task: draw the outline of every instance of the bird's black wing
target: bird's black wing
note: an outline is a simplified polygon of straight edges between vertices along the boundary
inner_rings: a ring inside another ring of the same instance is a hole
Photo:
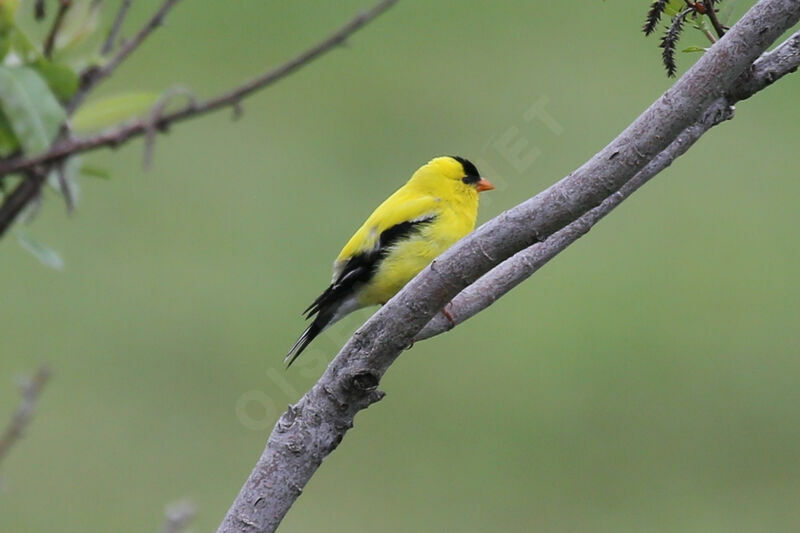
[[[402,222],[384,230],[380,235],[376,246],[371,250],[354,255],[347,262],[336,279],[303,313],[307,319],[315,317],[311,325],[306,329],[287,355],[288,367],[293,362],[314,338],[330,324],[338,308],[347,297],[355,293],[359,286],[367,283],[373,277],[381,262],[388,254],[392,247],[400,241],[422,230],[424,226],[431,224],[436,218],[436,214],[409,221]]]
[[[382,260],[386,257],[393,246],[401,240],[421,231],[422,227],[433,222],[437,215],[433,215],[401,223],[384,230],[380,235],[376,247],[367,252],[360,253],[350,258],[341,271],[338,277],[303,313],[308,319],[353,293],[358,285],[367,283],[377,270]]]

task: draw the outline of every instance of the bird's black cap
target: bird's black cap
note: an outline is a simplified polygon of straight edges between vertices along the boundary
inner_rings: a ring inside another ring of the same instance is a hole
[[[466,183],[477,183],[481,178],[481,177],[476,167],[473,163],[466,159],[462,157],[458,156],[450,156],[454,159],[459,162],[462,166],[464,170],[466,179],[462,180]]]

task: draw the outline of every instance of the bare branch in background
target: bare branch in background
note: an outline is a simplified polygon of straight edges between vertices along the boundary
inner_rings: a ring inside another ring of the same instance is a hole
[[[693,124],[703,120],[709,109],[729,92],[743,73],[746,77],[756,59],[785,31],[800,20],[800,3],[795,0],[760,0],[698,62],[612,142],[569,176],[532,198],[492,219],[440,256],[367,321],[350,339],[314,386],[278,420],[262,454],[218,529],[218,533],[263,532],[274,531],[326,456],[336,448],[353,425],[355,415],[382,397],[376,386],[389,367],[426,324],[458,293],[506,259],[538,242],[543,241],[614,195]]]
[[[31,420],[35,410],[36,404],[42,390],[50,378],[50,370],[46,365],[42,365],[37,371],[34,376],[21,385],[21,401],[10,422],[0,435],[0,464],[5,459],[13,445],[23,437],[25,431]]]
[[[307,50],[279,66],[218,96],[199,102],[191,102],[183,108],[161,115],[155,123],[148,117],[122,125],[90,137],[63,139],[45,153],[27,158],[21,157],[0,161],[0,176],[52,163],[75,154],[103,147],[115,147],[150,131],[164,132],[171,124],[203,115],[227,107],[237,110],[243,99],[291,74],[341,44],[349,37],[395,4],[398,0],[382,0],[371,8],[357,15],[334,33]],[[4,201],[0,208],[0,237],[4,234],[24,207],[37,193],[41,184],[31,184],[24,180],[8,198],[15,196],[15,202]],[[154,20],[162,18],[164,11],[178,0],[168,0],[146,26],[155,27]],[[92,88],[98,81],[89,81],[86,91]]]
[[[162,25],[165,17],[169,10],[180,0],[165,0],[157,11],[145,24],[134,37],[124,43],[116,53],[101,67],[91,67],[84,72],[81,77],[81,86],[67,105],[67,110],[70,115],[83,102],[85,98],[98,84],[111,75],[120,64],[143,43],[155,29]],[[127,10],[124,3],[114,23],[121,25]],[[109,33],[109,39],[115,38],[114,33]]]
[[[59,0],[59,8],[53,23],[45,41],[43,53],[44,57],[51,58],[55,43],[55,42],[63,22],[65,16],[67,12],[72,5],[72,0]]]
[[[178,0],[165,0],[153,16],[149,19],[132,40],[128,42],[102,67],[89,67],[81,76],[81,83],[77,91],[65,107],[67,116],[71,116],[82,103],[86,97],[101,81],[107,77],[158,27],[162,24],[165,16]],[[48,161],[27,166],[21,170],[25,177],[8,196],[4,196],[0,209],[0,237],[3,236],[23,210],[40,195],[41,189],[46,180],[40,176],[46,177],[53,166],[65,161],[66,156]],[[66,142],[71,138],[68,124],[65,123],[52,145]],[[124,1],[113,24],[121,26],[127,11]],[[15,158],[0,159],[0,166],[15,160]],[[113,26],[108,39],[114,38],[114,30]],[[0,172],[0,179],[11,172]],[[71,201],[68,198],[68,211]]]
[[[113,50],[117,43],[121,30],[123,24],[131,5],[132,0],[122,0],[111,28],[101,48],[100,53],[105,56],[110,54]]]
[[[34,7],[34,15],[36,20],[42,20],[46,15],[46,11],[45,4],[44,0],[35,0]]]
[[[147,119],[147,128],[145,134],[143,164],[143,169],[148,170],[151,168],[156,136],[159,132],[159,123],[163,116],[165,108],[175,96],[185,96],[190,106],[196,105],[196,97],[191,91],[183,87],[174,87],[163,94],[152,108]]]

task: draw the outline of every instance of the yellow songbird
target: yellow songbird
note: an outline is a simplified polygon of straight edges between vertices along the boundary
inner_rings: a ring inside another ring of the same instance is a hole
[[[474,229],[478,207],[478,192],[495,188],[489,181],[481,177],[476,167],[470,161],[458,156],[436,157],[415,172],[407,183],[388,198],[372,213],[346,244],[333,264],[332,284],[303,312],[307,319],[315,317],[310,326],[305,330],[286,356],[289,366],[319,333],[348,314],[360,308],[385,303],[436,257]]]

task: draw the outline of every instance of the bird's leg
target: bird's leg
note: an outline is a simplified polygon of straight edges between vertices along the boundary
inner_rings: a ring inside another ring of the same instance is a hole
[[[443,308],[442,309],[442,313],[449,322],[450,324],[450,328],[448,329],[453,329],[456,325],[454,316],[452,314],[448,309],[448,307],[452,307],[452,302],[450,302]]]

